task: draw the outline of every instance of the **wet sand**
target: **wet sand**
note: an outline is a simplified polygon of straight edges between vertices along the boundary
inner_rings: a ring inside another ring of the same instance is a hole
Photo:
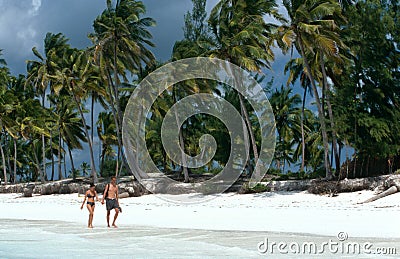
[[[13,220],[3,219],[0,228],[0,258],[67,258],[96,256],[103,258],[203,258],[257,258],[264,257],[285,258],[312,258],[323,257],[330,258],[340,256],[344,256],[348,258],[377,258],[378,254],[367,254],[362,250],[331,250],[327,246],[324,251],[320,250],[323,242],[343,243],[345,248],[351,243],[358,243],[361,247],[366,243],[371,243],[370,251],[375,252],[377,247],[395,248],[396,252],[400,252],[400,239],[366,238],[349,238],[342,242],[335,236],[325,236],[288,233],[243,231],[226,231],[162,228],[138,226],[125,226],[117,229],[102,227],[98,227],[90,230],[70,222],[55,221]],[[294,249],[279,250],[278,246],[270,247],[273,242],[291,245],[298,244],[300,248],[296,253]],[[304,244],[316,243],[316,250],[310,249],[308,245],[303,251]],[[379,258],[395,258],[396,255],[379,256]],[[267,251],[265,245],[269,247]]]

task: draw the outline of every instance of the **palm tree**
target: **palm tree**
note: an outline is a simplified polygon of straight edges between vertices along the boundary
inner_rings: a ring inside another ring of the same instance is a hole
[[[14,108],[13,105],[13,98],[12,94],[8,91],[7,87],[7,83],[9,80],[9,71],[6,65],[6,61],[2,58],[0,58],[0,66],[1,64],[0,71],[0,127],[1,137],[0,142],[3,142],[3,133],[8,126],[11,122],[8,116]],[[2,159],[2,164],[4,179],[5,184],[7,184],[7,171],[5,155],[3,147],[3,143],[1,143],[0,147],[0,151]],[[2,55],[2,51],[0,48],[0,56]]]
[[[112,147],[119,144],[116,135],[116,126],[114,122],[113,116],[111,112],[102,112],[98,114],[97,126],[97,130],[99,138],[102,144],[100,159],[101,159],[100,164],[100,172],[103,172],[104,163],[106,156],[115,156],[115,153]],[[115,174],[117,177],[118,171],[118,167],[117,165]],[[118,165],[118,160],[117,163]]]
[[[144,18],[140,17],[145,13],[145,6],[141,1],[129,0],[117,0],[114,6],[111,0],[107,0],[107,9],[99,16],[95,20],[93,25],[95,33],[89,36],[95,46],[94,53],[94,59],[100,67],[102,77],[107,89],[108,100],[114,117],[118,140],[118,153],[122,153],[122,159],[126,165],[126,159],[122,147],[122,127],[123,113],[120,100],[120,92],[121,78],[127,83],[127,72],[136,73],[142,69],[143,64],[150,65],[154,63],[155,59],[153,54],[148,50],[148,46],[153,48],[154,44],[150,41],[152,37],[147,28],[155,25],[155,21],[151,18],[146,17]]]
[[[7,183],[7,167],[5,153],[3,146],[6,146],[2,143],[6,140],[7,134],[10,134],[15,137],[13,127],[14,123],[10,115],[14,111],[16,102],[12,92],[7,89],[3,86],[0,86],[0,128],[1,136],[0,143],[1,141],[0,149],[4,179],[5,183]]]
[[[301,98],[299,94],[292,95],[292,88],[284,88],[283,85],[279,91],[278,89],[271,95],[270,100],[271,106],[274,112],[277,131],[278,131],[278,141],[276,151],[278,158],[278,169],[280,169],[280,159],[284,161],[283,169],[285,165],[285,161],[290,162],[294,162],[292,148],[296,143],[298,146],[298,140],[297,138],[300,134],[301,109],[297,106],[301,103]]]
[[[12,158],[13,162],[13,178],[15,184],[17,180],[18,148],[18,141],[21,137],[19,130],[22,121],[26,115],[25,109],[30,109],[31,107],[25,106],[29,103],[28,100],[34,99],[35,95],[34,94],[34,89],[31,87],[26,87],[25,80],[25,75],[20,75],[17,77],[11,76],[9,82],[9,88],[12,94],[16,99],[15,108],[10,115],[10,117],[14,123],[13,124],[13,134],[11,135],[13,143],[13,147],[14,153]]]
[[[273,38],[271,32],[275,26],[265,22],[264,16],[269,15],[281,20],[277,12],[277,5],[275,1],[269,0],[221,0],[212,10],[210,14],[209,23],[215,43],[215,48],[208,53],[209,56],[226,60],[241,67],[251,72],[261,72],[261,68],[270,68],[270,62],[275,58],[271,49],[273,42]],[[254,134],[247,109],[243,98],[239,93],[239,98],[242,116],[244,117],[245,124],[242,128],[249,130],[255,163],[258,159],[258,153]],[[258,168],[255,168],[256,174],[259,174]]]
[[[98,86],[98,80],[96,68],[88,59],[87,54],[85,51],[74,49],[66,49],[63,55],[62,64],[57,66],[54,74],[50,77],[55,80],[52,86],[53,91],[58,96],[62,90],[66,90],[74,102],[79,112],[85,135],[87,141],[89,146],[90,159],[93,181],[97,183],[97,173],[95,165],[93,150],[93,144],[90,137],[82,106],[83,102],[83,98],[85,98],[89,92],[96,91],[101,94],[105,95],[104,90]]]
[[[302,58],[294,58],[289,61],[285,66],[285,73],[289,70],[289,75],[286,86],[292,84],[294,85],[298,78],[300,81],[300,85],[304,88],[302,101],[301,118],[301,162],[300,171],[304,171],[305,163],[306,152],[305,129],[306,111],[305,107],[307,95],[307,91],[311,92],[310,82],[305,71],[303,66],[303,62]]]
[[[211,93],[216,91],[217,84],[204,80],[200,79],[194,80],[188,80],[180,83],[173,87],[171,91],[171,96],[169,96],[173,98],[168,100],[173,102],[171,103],[176,103],[180,100],[189,95],[199,93]],[[208,50],[200,46],[195,42],[188,39],[176,42],[173,48],[172,61],[174,61],[187,58],[201,56]],[[181,149],[185,150],[185,145],[184,127],[179,132],[179,141]],[[186,166],[181,165],[181,170],[184,176],[184,182],[188,182],[190,181],[188,169]],[[181,158],[184,165],[186,163],[186,158],[183,153]],[[185,124],[187,125],[191,123],[191,118],[189,118]],[[205,35],[197,35],[199,41]],[[178,118],[178,114],[175,114],[177,120]],[[154,108],[162,108],[157,106]]]
[[[56,126],[58,129],[58,155],[66,152],[62,152],[61,141],[65,143],[67,147],[71,163],[71,169],[73,173],[76,170],[72,153],[72,149],[83,149],[81,142],[86,142],[85,132],[84,132],[80,116],[78,112],[75,104],[71,97],[66,95],[62,95],[58,96],[50,96],[49,98],[55,108],[56,118]],[[61,158],[59,155],[59,175],[61,175]],[[75,181],[75,174],[72,175]]]
[[[330,169],[329,156],[329,147],[327,130],[325,120],[325,112],[323,107],[321,101],[317,87],[316,82],[318,78],[315,73],[315,66],[313,66],[314,57],[319,55],[328,53],[333,56],[337,53],[339,45],[338,38],[336,33],[337,27],[334,17],[340,15],[341,8],[338,2],[334,0],[308,0],[304,1],[296,0],[284,0],[283,3],[288,12],[291,22],[287,29],[282,32],[282,40],[290,47],[294,41],[297,49],[301,55],[305,72],[309,79],[312,88],[318,111],[324,148],[324,161],[327,180],[333,177]]]
[[[44,40],[44,57],[39,53],[36,47],[31,48],[33,53],[39,60],[27,60],[27,68],[28,74],[26,83],[31,84],[37,89],[37,93],[41,96],[42,102],[42,106],[45,107],[46,93],[49,88],[52,84],[50,75],[54,72],[54,66],[59,60],[63,53],[64,49],[69,47],[68,40],[64,35],[60,33],[56,34],[51,33],[47,33]],[[45,149],[46,141],[44,135],[42,135],[42,158],[45,162],[46,156],[46,147]],[[43,169],[45,176],[46,174],[46,168],[44,162]],[[52,138],[50,138],[50,150],[52,145]],[[52,169],[52,175],[55,173]],[[53,165],[53,158],[52,163]]]

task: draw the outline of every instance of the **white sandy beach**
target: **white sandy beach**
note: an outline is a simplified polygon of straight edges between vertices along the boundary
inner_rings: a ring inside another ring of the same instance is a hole
[[[94,229],[87,229],[88,212],[86,208],[79,210],[84,197],[77,194],[38,196],[24,198],[19,194],[0,194],[0,258],[62,258],[85,257],[114,258],[256,258],[264,257],[287,258],[345,257],[350,258],[396,258],[400,252],[400,193],[392,195],[368,204],[356,204],[373,196],[372,190],[352,193],[343,193],[336,197],[320,196],[302,192],[286,192],[251,194],[242,195],[230,193],[217,195],[207,202],[188,204],[166,202],[171,197],[164,195],[146,195],[141,197],[121,199],[120,202],[123,212],[118,218],[118,229],[106,227],[106,215],[105,206],[97,203],[94,218]],[[287,244],[285,251],[278,251],[273,242]],[[342,247],[330,248],[321,246],[327,242],[335,242]],[[189,200],[200,196],[182,195],[180,199]],[[366,252],[362,245],[373,244],[373,249]],[[289,244],[298,244],[297,249],[288,251]],[[358,245],[358,251],[351,248],[354,243]],[[345,236],[345,240],[339,239],[338,233]],[[383,247],[385,254],[379,253]],[[310,242],[316,246],[309,247]]]
[[[351,193],[342,193],[335,197],[322,196],[310,194],[306,192],[287,192],[250,194],[242,195],[230,193],[217,195],[211,201],[194,204],[188,204],[170,203],[161,198],[167,197],[160,195],[147,195],[140,197],[120,199],[123,212],[119,217],[117,222],[120,227],[129,226],[145,226],[165,228],[242,231],[259,231],[297,233],[333,236],[340,232],[346,232],[350,237],[400,238],[400,193],[395,194],[367,204],[356,204],[375,195],[372,191],[362,191]],[[52,220],[71,222],[79,225],[86,226],[88,212],[86,208],[79,210],[84,197],[77,194],[61,195],[35,196],[31,198],[24,198],[19,194],[0,194],[1,219]],[[105,227],[105,206],[97,202],[94,218],[94,227]]]

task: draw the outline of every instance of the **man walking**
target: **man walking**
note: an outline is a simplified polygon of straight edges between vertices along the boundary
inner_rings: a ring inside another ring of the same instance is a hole
[[[107,226],[110,227],[109,221],[110,219],[110,213],[114,208],[115,212],[114,219],[112,225],[114,228],[118,228],[117,227],[115,223],[119,213],[121,210],[119,205],[118,196],[118,186],[116,183],[116,178],[117,177],[113,176],[111,177],[111,181],[110,183],[106,185],[101,203],[104,204],[104,200],[106,200],[107,220]]]

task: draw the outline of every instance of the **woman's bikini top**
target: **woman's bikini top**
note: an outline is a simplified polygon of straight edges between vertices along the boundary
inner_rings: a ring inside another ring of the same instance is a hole
[[[89,192],[87,195],[87,198],[95,198],[95,196],[92,196]]]

